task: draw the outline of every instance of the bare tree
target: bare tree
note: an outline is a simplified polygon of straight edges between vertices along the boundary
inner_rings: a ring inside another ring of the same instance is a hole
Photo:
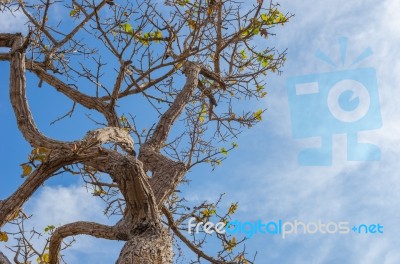
[[[232,141],[244,129],[260,121],[264,110],[253,109],[249,101],[265,97],[266,76],[271,72],[278,72],[284,61],[285,53],[267,46],[276,25],[284,25],[291,15],[280,13],[277,4],[260,0],[243,2],[228,0],[105,1],[85,0],[60,1],[54,0],[28,1],[4,1],[0,6],[2,12],[22,12],[28,21],[29,35],[0,33],[0,47],[9,48],[9,52],[0,54],[0,60],[10,62],[10,98],[19,130],[33,149],[28,161],[22,165],[25,182],[9,197],[0,201],[0,229],[8,222],[19,227],[19,232],[12,234],[4,230],[0,234],[0,240],[5,241],[11,235],[17,238],[19,244],[14,247],[14,263],[26,263],[35,256],[43,263],[60,263],[67,238],[83,234],[103,239],[126,241],[116,263],[173,263],[173,237],[179,240],[198,256],[190,263],[200,263],[201,259],[214,263],[252,263],[251,257],[238,247],[243,241],[224,234],[214,234],[222,243],[218,255],[210,256],[201,249],[209,234],[204,233],[194,236],[184,235],[188,219],[194,216],[199,223],[214,217],[227,223],[238,206],[234,203],[225,214],[217,210],[220,200],[188,207],[176,188],[186,180],[188,172],[195,166],[203,164],[219,165],[229,151],[238,146]],[[58,227],[48,227],[50,238],[44,251],[35,250],[24,230],[23,223],[30,218],[21,209],[25,202],[50,178],[63,173],[80,174],[95,197],[105,200],[105,214],[121,216],[119,222],[112,227],[93,222],[77,222]],[[45,83],[64,95],[73,105],[71,110],[55,122],[71,116],[78,105],[97,112],[93,127],[84,138],[71,142],[67,142],[48,137],[37,128],[26,98],[26,72],[41,86]],[[118,105],[127,98],[132,102],[132,112],[119,113]],[[144,113],[140,110],[145,103],[155,111]],[[4,255],[0,253],[0,263],[10,263]]]

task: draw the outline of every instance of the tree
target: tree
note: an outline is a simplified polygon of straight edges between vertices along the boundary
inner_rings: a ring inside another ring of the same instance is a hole
[[[0,229],[10,222],[20,226],[28,217],[21,209],[25,202],[50,178],[65,173],[81,175],[93,195],[106,201],[106,214],[122,216],[116,226],[107,226],[93,222],[77,222],[58,227],[49,226],[48,251],[34,251],[22,229],[19,235],[14,260],[24,262],[36,257],[40,263],[60,263],[66,238],[83,234],[105,239],[126,241],[116,263],[173,263],[173,235],[187,245],[198,257],[193,263],[204,259],[212,263],[251,263],[245,252],[236,250],[240,242],[233,236],[216,234],[223,246],[216,257],[210,257],[201,248],[208,235],[188,237],[184,235],[188,219],[193,216],[199,222],[215,217],[226,223],[236,209],[238,204],[233,204],[225,214],[217,210],[219,201],[205,203],[188,209],[177,189],[193,167],[208,164],[213,167],[219,165],[229,151],[238,145],[232,141],[245,127],[251,127],[262,119],[263,110],[252,109],[248,102],[265,97],[266,76],[271,72],[278,72],[284,61],[285,53],[265,46],[274,34],[274,27],[286,23],[291,15],[280,13],[277,4],[259,1],[252,3],[224,0],[208,0],[124,1],[98,1],[80,0],[65,1],[43,0],[39,1],[9,1],[0,5],[2,12],[23,12],[28,22],[29,32],[26,36],[4,32],[0,37],[0,46],[9,48],[9,52],[0,54],[0,60],[10,62],[10,98],[19,130],[33,148],[28,161],[22,165],[24,183],[9,197],[0,201]],[[93,121],[93,128],[81,139],[69,142],[48,137],[39,130],[32,116],[26,97],[26,76],[29,72],[29,78],[37,79],[38,86],[50,85],[74,104],[71,110],[56,121],[60,121],[76,112],[76,105],[98,113],[87,121]],[[120,113],[118,106],[128,99],[135,103],[131,112]],[[0,240],[6,241],[11,234],[3,229]],[[0,263],[9,261],[0,253]],[[145,107],[154,109],[145,113],[140,110]]]

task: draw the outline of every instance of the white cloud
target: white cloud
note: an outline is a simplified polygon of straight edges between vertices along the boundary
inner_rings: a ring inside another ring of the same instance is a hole
[[[95,198],[83,188],[74,186],[68,187],[44,187],[38,196],[35,196],[28,205],[29,210],[33,210],[34,214],[40,216],[43,227],[47,222],[56,225],[60,225],[80,220],[85,221],[96,219],[103,221],[107,220],[102,213],[104,207],[101,201]]]
[[[400,165],[397,158],[400,154],[400,126],[398,120],[400,110],[398,106],[400,75],[399,47],[400,39],[399,19],[396,14],[400,3],[394,0],[377,1],[340,1],[332,2],[307,0],[283,2],[284,8],[296,14],[295,18],[278,33],[278,45],[282,47],[289,46],[289,56],[283,77],[273,79],[270,85],[269,98],[264,102],[268,110],[265,116],[265,121],[251,132],[246,132],[239,141],[239,153],[232,153],[229,158],[217,172],[219,179],[217,183],[213,181],[207,186],[192,189],[196,194],[207,188],[207,196],[228,191],[229,199],[239,201],[239,219],[294,220],[314,221],[319,219],[327,221],[349,221],[354,224],[365,223],[379,223],[384,225],[384,234],[373,236],[296,236],[286,240],[275,237],[261,236],[249,240],[248,247],[258,251],[258,263],[400,263],[400,256],[397,249],[400,245],[398,221],[400,217],[399,207],[394,201],[400,201]],[[285,85],[285,77],[331,71],[335,70],[314,57],[315,51],[320,48],[335,60],[340,59],[338,41],[341,36],[347,37],[349,42],[348,54],[349,62],[370,45],[374,54],[355,67],[375,67],[377,72],[383,128],[366,132],[359,139],[376,144],[382,149],[382,160],[378,162],[350,162],[346,160],[346,135],[334,136],[334,143],[333,147],[334,163],[332,167],[302,167],[297,164],[297,153],[311,141],[303,142],[292,138],[289,108]]]
[[[25,33],[28,31],[27,25],[24,25],[27,21],[22,11],[15,11],[11,13],[8,11],[4,11],[2,14],[0,11],[0,29],[1,33],[14,33],[18,32]]]
[[[28,214],[34,215],[25,225],[26,230],[34,229],[42,232],[46,226],[50,225],[59,226],[77,221],[90,221],[110,225],[114,224],[117,219],[109,219],[103,213],[104,203],[97,198],[86,192],[85,188],[75,186],[65,187],[57,186],[59,187],[45,187],[26,204],[24,211]],[[108,241],[87,236],[76,236],[76,241],[71,248],[62,252],[68,264],[91,263],[113,263],[117,258],[120,250],[123,245],[123,242]],[[45,242],[42,237],[41,239],[33,239],[34,246],[42,249]],[[10,256],[10,251],[0,249]],[[12,245],[13,241],[9,241],[7,245]],[[5,228],[13,228],[9,226]]]

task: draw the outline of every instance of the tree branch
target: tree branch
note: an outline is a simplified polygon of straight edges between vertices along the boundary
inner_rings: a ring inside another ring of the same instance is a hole
[[[5,47],[10,48],[12,47],[14,42],[16,39],[17,38],[22,37],[22,34],[20,33],[13,34],[9,33],[4,33],[0,34],[0,47]]]
[[[226,90],[226,85],[224,81],[221,78],[218,73],[215,73],[209,70],[204,67],[202,67],[200,73],[201,74],[205,77],[211,80],[216,82],[223,90]]]
[[[110,104],[110,108],[114,107],[119,96],[119,94],[124,76],[125,76],[125,72],[128,65],[132,63],[131,61],[125,61],[127,62],[122,62],[119,71],[118,76],[117,76],[113,91],[111,98]]]
[[[125,156],[118,152],[105,149],[102,151],[104,155],[96,157],[92,159],[83,161],[84,164],[94,168],[99,171],[109,174],[113,181],[117,183],[126,203],[123,222],[126,223],[127,227],[132,229],[138,224],[150,226],[159,225],[159,209],[153,191],[153,187],[149,184],[149,179],[143,168],[143,164],[133,156]]]
[[[55,88],[55,89],[63,94],[75,102],[80,104],[89,109],[93,109],[98,111],[103,114],[107,105],[101,101],[97,98],[89,96],[78,91],[72,88],[53,75],[47,73],[44,69],[39,63],[29,60],[26,64],[26,68],[36,74],[39,78]]]
[[[208,261],[213,264],[233,264],[236,262],[232,262],[220,261],[215,259],[209,256],[202,251],[183,235],[179,230],[175,224],[173,217],[167,208],[163,207],[162,208],[162,212],[166,217],[168,224],[168,225],[174,233],[181,241],[187,245],[190,250],[191,250],[201,258],[202,258]]]
[[[153,225],[158,223],[159,219],[159,210],[151,187],[149,183],[149,180],[143,168],[142,163],[132,156],[124,156],[116,152],[115,152],[110,156],[108,158],[108,163],[106,167],[107,172],[115,178],[113,179],[117,182],[126,202],[125,214],[124,215],[125,220],[133,226],[139,223],[146,225]]]
[[[10,54],[6,53],[0,53],[0,61],[9,61],[10,59]]]
[[[81,162],[85,160],[92,159],[99,155],[98,150],[91,148],[87,152],[80,155],[71,152],[69,155],[64,151],[62,152],[52,151],[46,161],[42,163],[39,167],[28,176],[25,181],[10,197],[5,200],[1,201],[0,206],[0,227],[4,225],[7,221],[8,217],[25,203],[39,187],[57,171],[63,167],[74,163]]]
[[[45,71],[46,66],[36,62],[28,61],[27,65],[27,69],[35,73],[40,79],[44,81],[69,98],[73,101],[80,104],[89,109],[93,109],[103,114],[107,121],[109,126],[117,126],[119,125],[117,116],[114,108],[110,107],[99,98],[89,96],[78,91],[72,88],[53,75],[50,74]]]
[[[122,128],[114,127],[107,127],[99,129],[88,132],[83,141],[84,143],[79,147],[84,149],[95,146],[99,146],[106,143],[115,143],[122,147],[126,152],[132,155],[136,156],[136,153],[134,149],[134,142],[132,138],[127,131]]]
[[[202,92],[203,94],[209,98],[210,102],[211,105],[216,106],[218,105],[217,101],[214,96],[212,92],[212,89],[210,88],[206,88],[204,84],[200,81],[198,83],[199,88]]]
[[[0,253],[0,263],[3,264],[11,264],[11,263],[7,257],[1,252]]]
[[[124,240],[125,235],[118,232],[117,228],[96,223],[92,222],[75,222],[63,226],[56,229],[52,235],[50,241],[49,253],[50,259],[50,263],[55,264],[59,264],[60,262],[59,258],[61,247],[62,240],[69,236],[82,235],[89,235],[98,238],[102,238],[110,240]]]
[[[184,163],[174,161],[169,159],[158,152],[156,152],[153,148],[146,144],[141,147],[140,152],[139,158],[145,165],[147,170],[151,170],[153,172],[153,176],[149,179],[159,208],[162,206],[166,198],[174,191],[185,175],[187,171],[187,169]]]
[[[78,25],[63,39],[54,46],[51,52],[52,53],[56,52],[57,50],[74,37],[75,34],[89,21],[92,17],[96,15],[96,14],[106,3],[106,1],[104,0],[96,7],[95,7],[93,12],[88,16],[86,16],[84,20]]]
[[[29,108],[26,97],[26,88],[25,65],[25,52],[23,49],[24,40],[22,34],[14,34],[12,38],[9,34],[0,34],[0,46],[2,45],[8,47],[11,45],[10,72],[10,96],[19,129],[25,138],[32,146],[41,147],[45,147],[51,149],[69,148],[69,145],[63,142],[54,140],[46,137],[37,129]]]
[[[198,81],[199,73],[201,69],[199,65],[195,63],[191,62],[187,62],[184,67],[185,72],[187,79],[185,84],[180,93],[176,97],[174,102],[171,106],[161,117],[149,142],[148,143],[153,146],[155,150],[159,151],[166,140],[168,136],[170,130],[175,121],[179,116],[190,99],[195,89],[198,85]]]

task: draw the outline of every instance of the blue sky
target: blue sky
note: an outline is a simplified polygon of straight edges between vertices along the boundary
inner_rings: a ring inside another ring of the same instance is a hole
[[[189,174],[192,181],[190,188],[182,187],[187,199],[192,202],[212,201],[221,193],[227,192],[225,204],[235,201],[239,202],[239,209],[235,218],[245,222],[261,219],[266,222],[281,219],[285,221],[347,221],[353,224],[370,224],[379,223],[385,227],[382,235],[360,235],[351,233],[347,235],[293,235],[285,239],[271,235],[256,235],[247,241],[249,252],[257,252],[257,263],[299,264],[304,263],[372,263],[400,263],[400,228],[398,224],[400,217],[400,181],[399,177],[400,165],[398,161],[400,146],[398,117],[400,109],[398,105],[400,76],[399,50],[400,36],[397,13],[400,8],[400,4],[397,0],[368,1],[326,1],[306,0],[302,1],[280,1],[282,8],[296,15],[287,25],[277,31],[277,36],[271,43],[281,48],[288,48],[287,63],[281,76],[270,76],[267,98],[259,102],[259,106],[267,109],[262,122],[253,128],[244,132],[238,140],[239,148],[229,154],[228,159],[212,173],[207,169],[198,169]],[[325,167],[306,167],[298,165],[297,154],[305,147],[319,144],[318,138],[293,139],[286,83],[288,77],[370,67],[376,68],[380,107],[383,125],[380,129],[360,132],[359,139],[379,146],[382,156],[379,162],[362,162],[346,161],[346,135],[333,135],[333,165]],[[44,187],[28,203],[24,209],[36,215],[31,224],[39,229],[49,224],[57,225],[77,220],[97,220],[103,223],[112,223],[116,219],[108,219],[101,214],[102,204],[84,191],[78,179],[62,176]],[[0,117],[3,137],[8,139],[2,143],[0,158],[3,162],[0,178],[0,198],[4,198],[22,182],[19,164],[25,161],[30,149],[16,128],[7,95],[8,65],[3,62],[0,66]],[[112,263],[117,257],[121,244],[80,237],[75,247],[65,252],[70,263]],[[55,136],[60,126],[48,126],[50,122],[67,110],[69,105],[57,105],[56,94],[44,87],[30,90],[29,97],[33,112],[41,129],[46,133]],[[346,62],[350,62],[369,46],[374,55],[353,66],[346,65],[334,68],[315,57],[316,50],[321,49],[336,62],[340,62],[340,51],[338,41],[340,37],[348,38],[348,49]],[[0,31],[16,31],[23,28],[23,19],[0,16]],[[80,138],[88,128],[77,118],[63,123],[70,128],[67,138]]]

